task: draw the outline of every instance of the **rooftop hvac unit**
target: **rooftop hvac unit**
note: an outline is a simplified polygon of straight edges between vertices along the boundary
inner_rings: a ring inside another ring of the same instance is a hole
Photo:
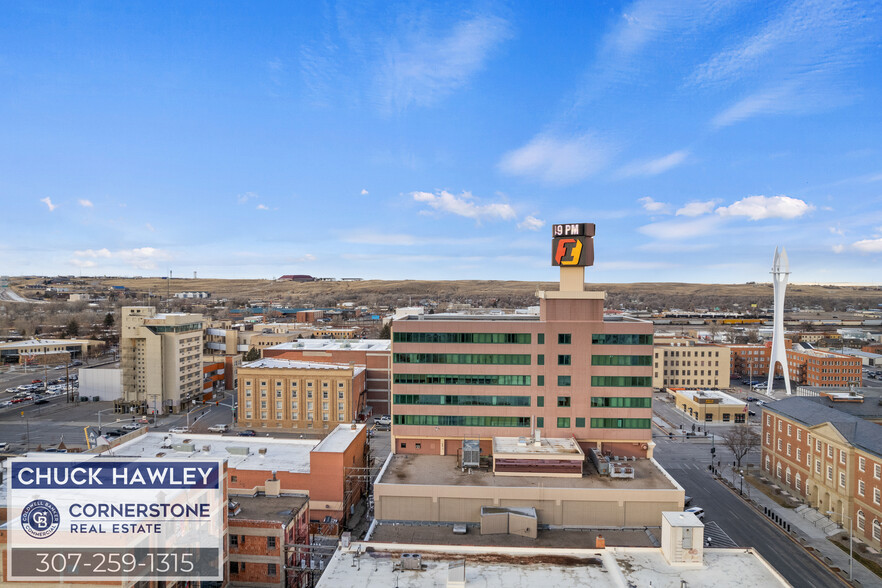
[[[408,570],[421,570],[421,555],[414,553],[402,553],[400,559],[401,569]]]
[[[476,468],[480,466],[480,445],[479,440],[463,440],[462,463],[462,467],[469,467]]]

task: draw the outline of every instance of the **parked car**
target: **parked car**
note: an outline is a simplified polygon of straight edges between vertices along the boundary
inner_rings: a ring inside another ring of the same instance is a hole
[[[129,431],[140,429],[142,425],[141,424],[136,422],[131,422],[133,423],[128,423],[122,426],[122,429]]]
[[[374,420],[377,425],[391,425],[392,421],[391,416],[389,415],[383,415]]]
[[[762,406],[766,404],[766,402],[762,400],[758,400],[756,403],[757,406]]]
[[[30,383],[35,384],[42,383],[42,380],[40,379],[35,379]]]
[[[759,399],[758,398],[750,396],[749,395],[746,399],[747,402],[755,402]]]
[[[703,520],[705,514],[703,509],[699,507],[691,507],[685,509],[685,512],[690,512],[694,514],[699,520]]]
[[[749,416],[756,416],[757,413],[755,411],[749,410],[748,413]]]
[[[217,424],[210,426],[208,429],[209,432],[217,432],[222,433],[227,432],[229,428],[227,424]]]
[[[169,429],[170,434],[171,433],[180,434],[189,432],[189,431],[188,427],[173,427]]]
[[[239,431],[238,436],[255,437],[257,433],[253,430],[249,429],[247,430]]]
[[[39,398],[33,403],[36,405],[48,404],[49,402],[47,399],[43,398]]]
[[[688,508],[692,501],[692,497],[690,496],[685,496],[684,499],[684,506]]]

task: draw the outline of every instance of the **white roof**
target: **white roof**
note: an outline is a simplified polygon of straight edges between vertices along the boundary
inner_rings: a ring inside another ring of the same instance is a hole
[[[532,438],[516,437],[493,437],[493,450],[494,454],[546,455],[554,455],[571,457],[576,456],[584,457],[584,453],[574,438],[541,438],[538,446],[534,443]]]
[[[663,518],[673,527],[703,527],[703,524],[694,513],[690,512],[670,511],[663,511],[662,514]]]
[[[239,368],[259,368],[282,369],[319,369],[323,370],[340,369],[344,369],[348,370],[351,366],[347,364],[342,364],[326,363],[292,360],[269,358],[265,358],[242,364]],[[354,370],[353,375],[357,375],[365,370],[364,366],[354,366]]]
[[[730,395],[718,390],[689,390],[677,388],[669,388],[684,396],[690,397],[694,400],[701,397],[708,398],[716,398],[721,401],[715,405],[723,405],[744,406],[746,403]]]
[[[295,341],[282,343],[267,348],[277,350],[307,350],[311,351],[320,350],[328,351],[337,350],[378,351],[387,351],[391,350],[391,341],[387,339],[351,339],[347,340],[329,339],[299,339]]]
[[[284,439],[268,437],[247,437],[193,434],[146,433],[119,445],[105,454],[114,456],[187,459],[216,458],[226,459],[231,468],[243,470],[268,471],[272,470],[296,473],[310,473],[310,455],[311,451],[340,452],[346,449],[364,425],[357,425],[357,431],[351,431],[349,426],[340,425],[323,440],[309,439]],[[180,446],[185,444],[193,445],[194,451]]]
[[[629,585],[680,588],[682,579],[690,586],[741,587],[746,586],[781,587],[790,585],[751,549],[704,549],[704,566],[670,566],[658,548],[555,549],[370,543],[356,542],[347,549],[340,548],[335,553],[317,584],[318,588],[391,586],[434,587],[447,585],[449,570],[465,559],[465,586],[480,586],[490,588],[535,588],[541,586],[590,586],[594,588],[622,588]],[[401,553],[422,554],[422,570],[397,569]]]

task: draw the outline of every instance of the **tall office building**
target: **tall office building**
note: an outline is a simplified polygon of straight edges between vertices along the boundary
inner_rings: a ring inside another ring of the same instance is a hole
[[[465,439],[480,440],[482,453],[489,453],[493,437],[527,437],[538,432],[541,436],[574,438],[585,447],[598,447],[618,455],[651,455],[653,323],[620,316],[604,317],[604,292],[584,290],[584,267],[593,264],[593,223],[553,226],[552,264],[561,267],[560,291],[538,292],[540,316],[437,314],[409,316],[393,322],[392,363],[393,452],[457,455]]]
[[[154,307],[122,307],[120,346],[122,377],[122,397],[117,403],[118,410],[125,412],[150,413],[167,413],[185,411],[194,400],[200,399],[202,391],[202,315],[182,313],[157,313]]]

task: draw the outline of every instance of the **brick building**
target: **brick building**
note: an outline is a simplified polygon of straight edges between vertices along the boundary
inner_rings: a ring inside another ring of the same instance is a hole
[[[855,537],[878,551],[882,546],[882,426],[828,406],[808,397],[793,397],[764,405],[762,419],[762,466],[766,473],[788,491],[801,497],[813,507],[829,516],[847,530],[852,522]],[[846,395],[842,395],[842,402],[854,402]]]
[[[314,362],[346,364],[352,362],[366,368],[365,380],[366,404],[375,414],[386,414],[390,413],[391,349],[391,341],[383,339],[368,339],[347,341],[320,339],[299,339],[293,342],[286,343],[263,349],[263,357]]]
[[[819,350],[798,344],[794,346],[790,340],[785,340],[790,381],[798,385],[835,387],[853,385],[860,386],[862,381],[860,359],[837,353]],[[765,345],[730,345],[732,356],[732,372],[742,378],[763,379],[768,377],[771,348],[769,343]],[[779,368],[776,375],[782,374]]]
[[[586,233],[566,242],[577,243],[581,260],[561,269],[560,291],[538,292],[539,315],[495,315],[429,314],[403,317],[392,322],[392,412],[393,452],[457,455],[464,439],[479,440],[482,454],[490,454],[494,437],[525,437],[538,429],[544,437],[575,438],[583,448],[596,447],[620,455],[647,456],[651,451],[653,323],[620,315],[604,316],[605,293],[585,290],[583,265],[593,263],[593,225],[566,225]],[[553,245],[563,258],[568,249]],[[589,250],[590,260],[581,253]]]
[[[266,358],[243,364],[238,371],[239,380],[237,424],[242,427],[266,428],[311,432],[317,430],[331,430],[340,424],[348,424],[356,420],[365,405],[365,368],[360,366]]]
[[[308,567],[310,558],[308,548],[296,546],[286,550],[285,545],[309,546],[309,497],[301,495],[280,495],[269,489],[265,496],[235,496],[229,502],[228,528],[229,540],[229,583],[231,587],[241,586],[274,588],[304,588],[309,586],[308,572],[303,571]]]
[[[730,349],[726,346],[707,343],[685,337],[666,337],[656,336],[654,340],[653,357],[653,373],[652,384],[653,388],[678,387],[709,388],[730,388]]]

